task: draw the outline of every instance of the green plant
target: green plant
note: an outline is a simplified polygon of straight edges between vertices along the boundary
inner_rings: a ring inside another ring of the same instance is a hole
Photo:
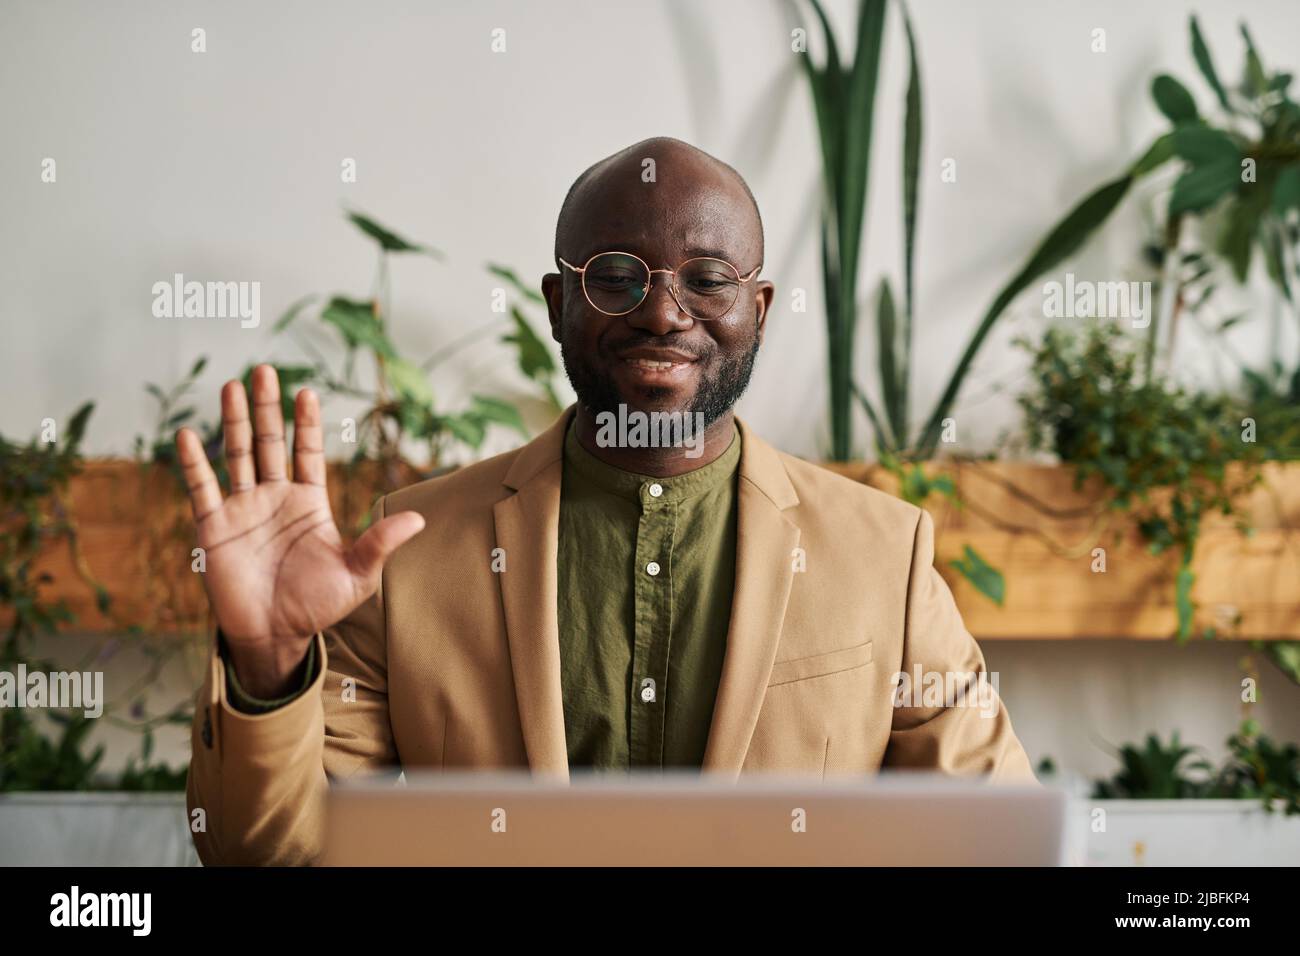
[[[1233,87],[1222,82],[1195,16],[1188,18],[1192,56],[1216,103],[1217,116],[1204,115],[1190,91],[1175,77],[1159,73],[1150,84],[1153,102],[1172,127],[1156,139],[1129,173],[1101,187],[1094,195],[1111,192],[1099,226],[1139,178],[1171,165],[1178,170],[1160,210],[1164,219],[1156,228],[1159,237],[1146,250],[1149,261],[1159,270],[1159,305],[1146,332],[1143,372],[1153,372],[1159,354],[1171,354],[1181,316],[1189,316],[1205,335],[1223,343],[1223,334],[1247,318],[1241,314],[1224,315],[1215,307],[1225,279],[1245,283],[1255,255],[1262,257],[1267,275],[1293,318],[1300,320],[1295,294],[1300,227],[1295,215],[1300,208],[1300,107],[1289,95],[1292,73],[1266,71],[1245,23],[1239,28],[1246,52],[1240,82]],[[1288,406],[1294,413],[1277,423],[1295,448],[1298,420],[1293,410],[1300,402],[1300,363],[1291,368],[1280,358],[1282,308],[1271,316],[1269,358],[1261,368],[1252,368],[1227,348],[1227,353],[1238,363],[1255,405]]]
[[[1149,735],[1141,748],[1131,744],[1124,744],[1117,753],[1122,767],[1109,779],[1096,781],[1093,793],[1094,799],[1188,799],[1206,796],[1211,767],[1208,761],[1199,756],[1196,748],[1183,745],[1176,730],[1167,746],[1154,733]]]
[[[819,132],[823,171],[822,232],[823,285],[827,311],[831,459],[843,461],[854,455],[851,410],[855,398],[872,424],[876,449],[882,458],[920,460],[934,455],[963,384],[987,336],[1007,308],[1032,282],[1074,253],[1115,208],[1133,180],[1154,168],[1155,157],[1144,156],[1126,175],[1087,196],[1058,223],[998,293],[983,314],[931,412],[916,432],[912,429],[909,408],[913,329],[916,316],[914,256],[916,241],[923,128],[921,81],[916,39],[904,6],[900,3],[907,40],[909,69],[905,103],[902,169],[904,252],[901,304],[897,301],[888,278],[882,280],[876,308],[877,369],[881,394],[879,409],[856,380],[853,366],[859,310],[857,295],[867,194],[872,127],[886,0],[859,0],[856,52],[851,66],[844,64],[827,16],[818,0],[808,0],[821,30],[826,56],[820,67],[806,54],[800,59],[810,84]]]
[[[1243,406],[1226,396],[1188,391],[1154,374],[1142,374],[1140,353],[1113,324],[1092,324],[1082,331],[1061,327],[1049,328],[1039,343],[1019,342],[1032,353],[1029,388],[1019,397],[1030,450],[1049,450],[1074,469],[1076,487],[1096,477],[1104,483],[1104,508],[1129,513],[1154,554],[1174,548],[1180,555],[1175,583],[1179,639],[1190,637],[1194,610],[1192,561],[1203,517],[1211,511],[1233,516],[1238,499],[1258,483],[1265,445],[1242,440]]]
[[[388,333],[391,297],[388,257],[394,254],[420,254],[440,258],[440,254],[426,245],[410,242],[366,216],[352,211],[346,218],[378,245],[378,265],[370,297],[358,300],[341,294],[304,296],[292,305],[274,326],[277,333],[289,328],[308,308],[324,299],[318,318],[341,337],[345,352],[342,368],[336,372],[304,337],[298,341],[317,360],[311,365],[277,365],[288,418],[291,413],[292,387],[313,383],[329,394],[365,400],[368,406],[357,421],[355,461],[367,459],[390,463],[404,460],[401,447],[405,439],[425,445],[432,463],[437,465],[451,446],[459,444],[478,450],[492,425],[503,426],[528,437],[518,407],[501,397],[473,394],[467,407],[453,413],[439,408],[427,378],[428,372],[469,343],[489,333],[501,334],[497,322],[478,329],[418,364],[402,356]],[[543,345],[517,308],[512,314],[513,328],[499,339],[515,348],[521,372],[553,400],[552,378],[556,369]],[[376,383],[372,391],[359,387],[355,375],[356,358],[365,352],[374,363]]]
[[[38,559],[60,547],[69,549],[83,584],[93,592],[100,613],[111,614],[112,596],[90,575],[80,551],[77,525],[65,502],[68,483],[81,469],[80,445],[94,404],[87,403],[73,414],[58,441],[33,440],[22,446],[0,436],[0,601],[8,621],[0,651],[0,670],[12,671],[22,663],[32,672],[61,670],[53,661],[33,658],[35,640],[76,623],[64,600],[47,600],[45,591],[52,577],[37,570]],[[153,728],[160,725],[188,723],[189,699],[161,716],[146,716],[141,695],[151,683],[165,657],[145,649],[152,659],[146,673],[122,697],[131,701],[129,716],[116,715],[124,700],[106,701],[100,719],[142,733],[144,745],[139,762],[133,757],[123,774],[114,778],[101,773],[102,745],[88,750],[88,737],[96,723],[79,711],[41,710],[58,731],[52,736],[40,726],[38,717],[27,709],[6,707],[0,713],[0,791],[119,789],[177,789],[184,786],[185,767],[173,768],[152,761]],[[159,392],[163,418],[176,417],[175,402],[183,389],[166,396]],[[98,666],[114,651],[111,645],[78,664],[76,671]],[[135,639],[143,636],[138,628],[123,628]]]
[[[1256,720],[1245,720],[1237,733],[1228,739],[1229,757],[1216,776],[1214,783],[1214,795],[1243,799],[1259,799],[1267,810],[1272,811],[1276,802],[1281,802],[1286,815],[1300,815],[1300,749],[1294,743],[1280,744],[1263,735]]]
[[[828,18],[818,0],[808,0],[822,30],[826,61],[818,67],[807,53],[801,59],[811,89],[820,138],[823,173],[822,222],[821,226],[823,283],[826,304],[830,397],[831,457],[838,461],[848,460],[852,453],[853,358],[858,317],[858,275],[866,208],[872,127],[886,7],[886,0],[859,0],[854,58],[851,66],[843,62]]]
[[[509,311],[513,328],[502,336],[501,342],[514,346],[517,351],[519,369],[524,376],[532,381],[541,389],[554,413],[558,415],[565,407],[555,388],[555,380],[558,374],[558,367],[549,349],[541,338],[535,333],[525,311],[517,304],[511,304]],[[514,270],[504,265],[490,263],[487,268],[490,273],[506,281],[513,290],[528,304],[545,307],[545,300],[539,291],[523,282]]]
[[[1287,816],[1300,814],[1300,750],[1294,743],[1278,744],[1262,733],[1256,720],[1247,719],[1227,741],[1228,755],[1217,768],[1194,747],[1182,745],[1176,731],[1166,746],[1156,734],[1150,734],[1142,747],[1125,744],[1116,752],[1122,766],[1112,777],[1095,782],[1092,796],[1096,799],[1235,799],[1258,800],[1266,812],[1274,812],[1279,806]]]

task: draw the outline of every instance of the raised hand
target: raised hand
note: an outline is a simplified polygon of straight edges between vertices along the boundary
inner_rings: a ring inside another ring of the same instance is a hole
[[[278,379],[274,369],[263,364],[252,372],[252,417],[243,384],[229,381],[222,390],[222,415],[231,494],[224,500],[199,438],[190,428],[178,431],[177,446],[193,509],[199,546],[206,551],[205,587],[241,686],[256,698],[284,695],[316,632],[342,619],[376,591],[387,556],[425,526],[421,515],[404,511],[373,524],[352,547],[344,547],[328,502],[319,399],[310,389],[302,389],[295,398],[293,479],[287,473],[284,426]]]

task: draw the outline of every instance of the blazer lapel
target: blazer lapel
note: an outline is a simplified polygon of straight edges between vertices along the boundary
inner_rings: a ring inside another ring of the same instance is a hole
[[[548,430],[520,450],[503,481],[517,493],[497,502],[493,509],[497,545],[504,549],[506,568],[499,576],[518,711],[530,770],[536,774],[555,775],[568,780],[568,760],[564,726],[557,607],[557,561],[563,439],[573,409],[568,411]]]
[[[801,538],[799,528],[782,513],[799,502],[778,453],[737,420],[741,432],[742,454],[739,468],[735,587],[723,668],[702,769],[735,776],[740,771],[762,704],[778,644],[793,577],[793,552]]]

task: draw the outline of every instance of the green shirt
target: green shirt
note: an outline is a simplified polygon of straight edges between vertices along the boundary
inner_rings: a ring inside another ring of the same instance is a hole
[[[616,768],[701,766],[722,668],[734,583],[736,527],[736,480],[741,447],[738,432],[724,454],[706,466],[674,478],[658,478],[626,472],[602,462],[581,446],[571,424],[565,439],[558,558],[558,616],[565,729],[570,767]]]
[[[741,445],[738,430],[726,452],[710,464],[677,477],[659,478],[627,472],[602,462],[580,445],[572,423],[566,432],[559,527],[557,606],[565,729],[570,766],[612,770],[646,767],[699,767],[702,763],[723,663],[734,587],[736,532],[736,488]],[[278,701],[261,701],[244,694],[227,663],[231,704],[238,710],[257,714],[285,704],[303,691]],[[308,660],[304,689],[315,678],[315,658]]]

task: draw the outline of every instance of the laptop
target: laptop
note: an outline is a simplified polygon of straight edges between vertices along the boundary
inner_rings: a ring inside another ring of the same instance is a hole
[[[324,864],[338,866],[1051,866],[1064,864],[1067,794],[1059,789],[1029,786],[1003,787],[975,781],[913,773],[865,778],[809,778],[743,775],[734,781],[697,773],[575,774],[569,783],[516,773],[433,773],[335,783],[330,789]]]

